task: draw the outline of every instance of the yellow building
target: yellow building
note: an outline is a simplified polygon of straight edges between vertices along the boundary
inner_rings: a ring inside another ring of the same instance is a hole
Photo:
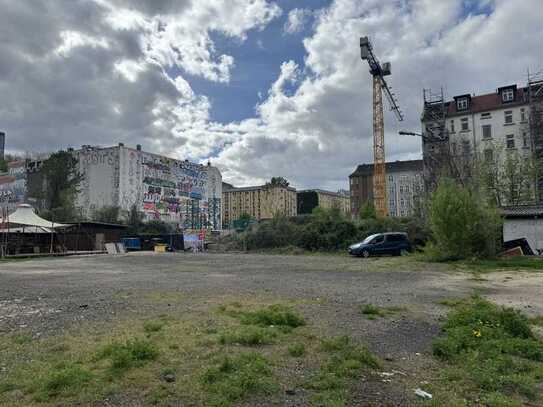
[[[228,227],[236,220],[245,214],[256,220],[269,219],[278,213],[287,216],[295,216],[297,213],[297,207],[296,190],[291,187],[286,187],[278,185],[266,185],[250,187],[244,187],[238,188],[225,186],[223,183],[222,200],[222,212],[223,226]]]
[[[336,208],[346,215],[350,215],[350,196],[344,193],[327,191],[318,189],[313,189],[309,190],[297,191],[297,214],[311,214],[314,208],[319,207],[325,209],[329,209]]]

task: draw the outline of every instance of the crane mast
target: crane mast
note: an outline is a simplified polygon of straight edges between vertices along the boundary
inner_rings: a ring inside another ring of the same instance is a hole
[[[373,48],[367,36],[360,39],[361,54],[361,58],[368,61],[370,72],[373,78],[373,148],[374,156],[373,189],[374,203],[377,214],[381,216],[387,216],[388,214],[386,195],[386,168],[384,132],[383,93],[384,92],[391,109],[395,114],[399,121],[403,121],[403,115],[393,94],[384,77],[391,74],[390,63],[384,63],[381,65],[373,52]]]

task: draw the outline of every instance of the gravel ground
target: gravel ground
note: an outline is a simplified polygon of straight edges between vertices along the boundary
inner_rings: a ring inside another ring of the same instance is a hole
[[[400,370],[409,380],[383,380],[379,377],[361,380],[354,395],[357,405],[409,405],[413,401],[411,384],[427,379],[433,363],[428,353],[431,341],[439,334],[439,318],[446,314],[447,308],[438,304],[441,299],[461,297],[471,294],[475,288],[494,301],[518,307],[533,314],[543,313],[543,301],[538,293],[543,285],[543,274],[526,274],[518,275],[498,273],[485,275],[485,281],[471,279],[469,274],[452,272],[443,266],[422,264],[400,258],[362,259],[339,256],[296,256],[237,254],[171,254],[135,253],[126,255],[75,257],[0,263],[0,334],[24,331],[37,336],[49,336],[87,323],[109,323],[126,317],[156,314],[167,311],[208,312],[210,304],[218,304],[230,298],[246,298],[272,302],[293,301],[309,322],[326,335],[348,335],[368,345],[370,349],[389,362],[387,368]],[[364,302],[382,306],[402,306],[405,310],[389,317],[371,321],[361,316],[359,308]],[[284,405],[306,405],[293,397],[284,399]]]

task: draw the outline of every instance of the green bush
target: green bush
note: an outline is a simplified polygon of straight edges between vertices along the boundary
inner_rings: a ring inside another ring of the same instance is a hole
[[[445,260],[473,258],[489,258],[496,256],[500,234],[501,220],[496,210],[488,206],[485,202],[474,190],[462,187],[449,179],[443,179],[436,190],[432,195],[430,202],[430,226],[434,245],[428,250],[433,256]]]
[[[101,352],[98,355],[98,359],[110,359],[111,363],[111,369],[118,372],[126,370],[133,366],[138,365],[157,358],[159,352],[155,345],[147,341],[138,339],[130,340],[123,343],[119,342],[115,342],[103,348]]]
[[[44,377],[39,387],[39,390],[37,398],[40,400],[45,400],[50,397],[58,394],[76,391],[92,379],[92,374],[88,371],[80,366],[75,364],[68,364],[52,370]]]

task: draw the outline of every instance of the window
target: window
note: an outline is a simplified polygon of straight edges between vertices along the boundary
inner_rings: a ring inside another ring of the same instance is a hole
[[[457,149],[457,144],[454,142],[452,142],[451,145],[451,151],[453,155],[456,155]]]
[[[502,91],[502,101],[505,102],[510,102],[514,100],[514,90],[512,89],[506,89]]]
[[[493,161],[493,150],[489,149],[485,149],[487,150],[484,150],[484,158],[486,162],[490,162]]]
[[[513,122],[513,112],[511,111],[506,111],[505,110],[504,115],[505,124],[512,124]]]
[[[491,129],[491,125],[483,125],[482,128],[482,135],[483,139],[488,139],[492,138]]]
[[[457,100],[457,110],[461,111],[462,110],[467,110],[468,108],[468,99],[466,98],[462,98]]]
[[[491,117],[491,113],[482,113],[481,115],[481,119],[490,119]]]
[[[526,121],[526,116],[525,109],[523,108],[520,109],[520,113],[521,119],[519,119],[523,122]]]
[[[461,121],[461,130],[464,131],[469,131],[469,125],[468,118],[462,118]]]
[[[529,146],[529,142],[528,137],[526,132],[523,132],[522,134],[523,142],[523,146],[524,148],[528,148]]]
[[[450,130],[452,133],[456,133],[455,132],[454,120],[451,120],[450,123]]]
[[[507,135],[506,138],[506,148],[509,149],[513,149],[515,148],[515,144],[514,135]]]

